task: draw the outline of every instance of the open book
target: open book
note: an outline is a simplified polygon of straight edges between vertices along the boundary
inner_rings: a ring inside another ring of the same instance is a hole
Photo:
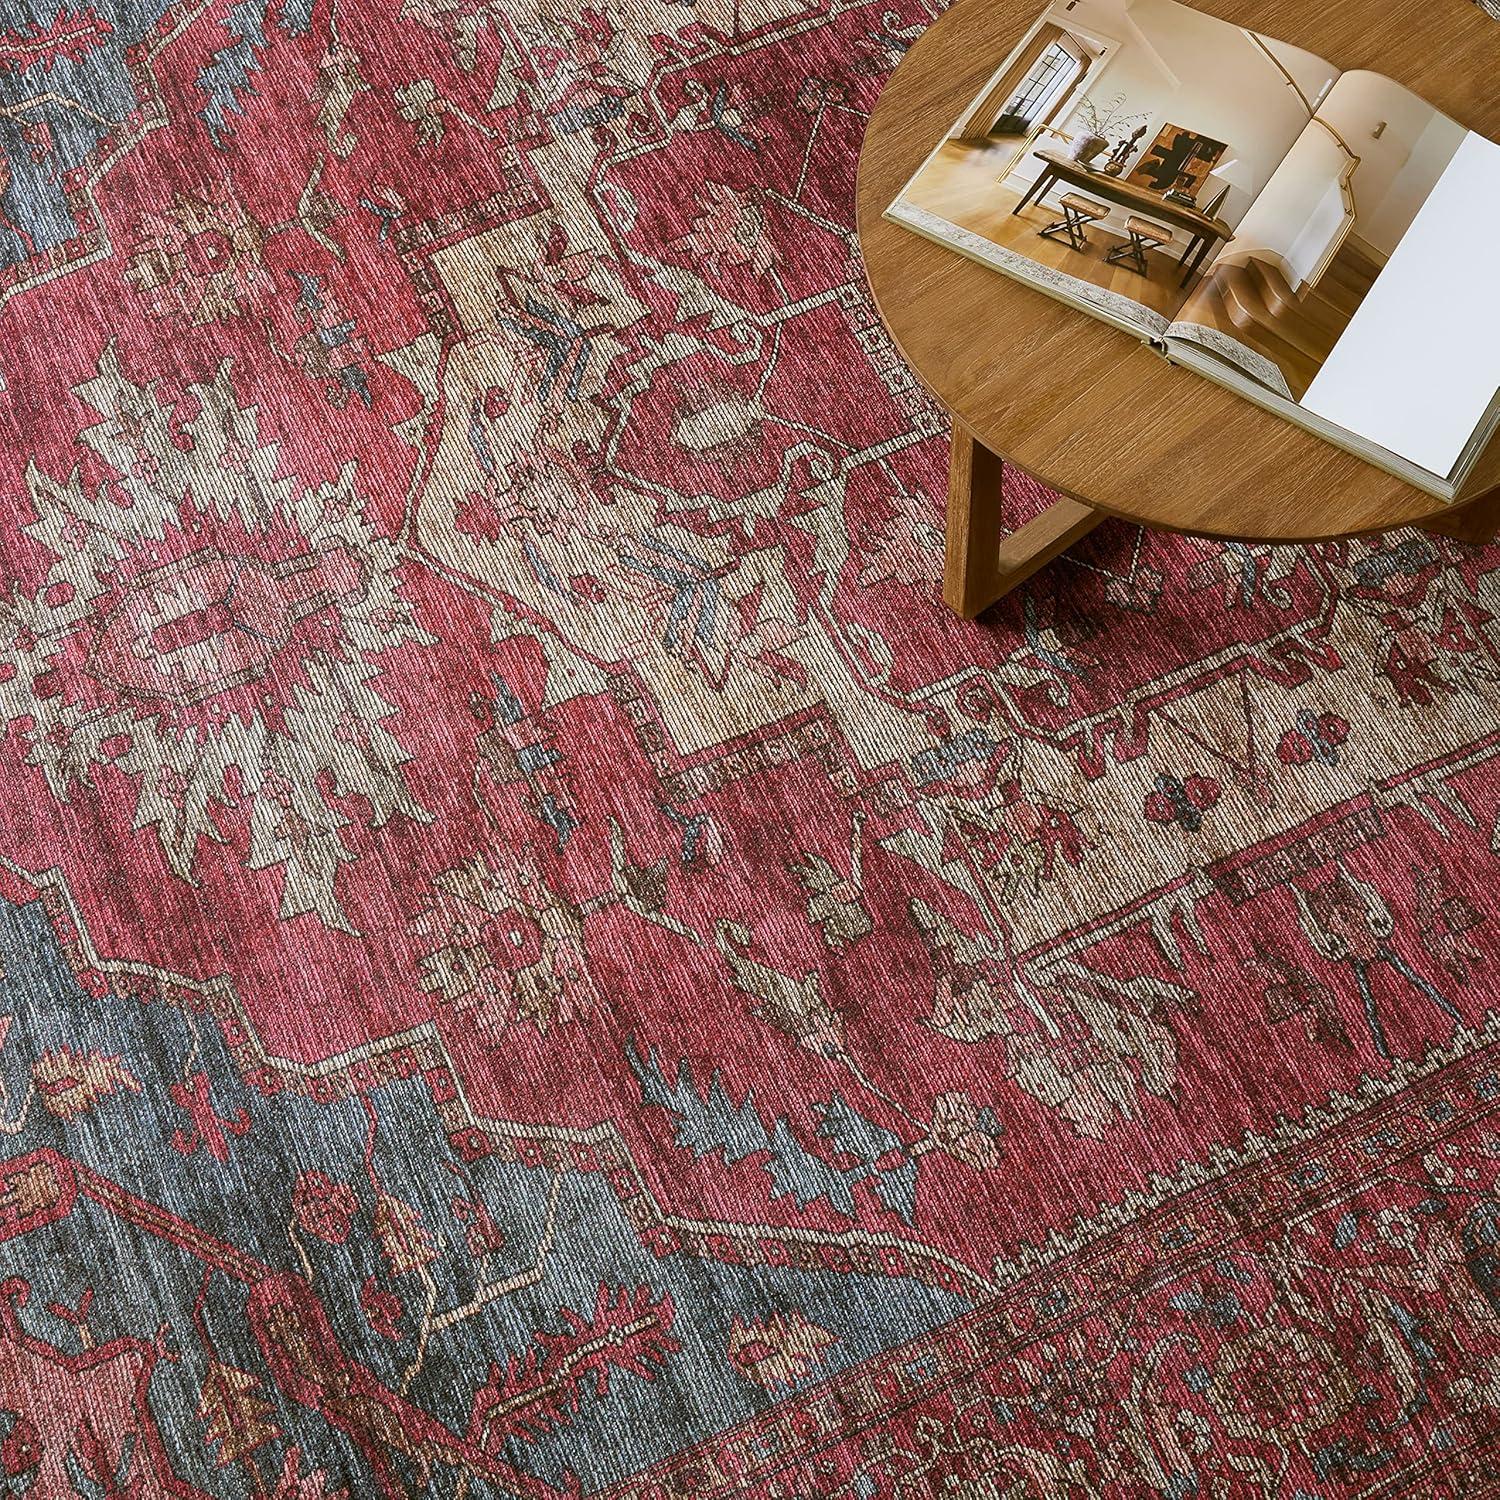
[[[1453,498],[1500,418],[1500,147],[1467,130],[1384,76],[1351,70],[1169,0],[1054,0],[886,212],[891,219],[1149,341],[1166,355],[1443,499]]]

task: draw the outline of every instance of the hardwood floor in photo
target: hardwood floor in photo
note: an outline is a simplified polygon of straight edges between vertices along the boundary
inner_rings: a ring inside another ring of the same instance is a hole
[[[984,145],[948,140],[906,189],[906,200],[1000,246],[1022,253],[1040,264],[1069,274],[1106,290],[1127,296],[1154,312],[1171,317],[1183,299],[1175,262],[1184,245],[1180,238],[1160,252],[1147,252],[1150,274],[1144,276],[1127,266],[1107,262],[1107,253],[1128,243],[1128,238],[1095,224],[1087,228],[1088,249],[1082,253],[1037,232],[1062,216],[1053,206],[1034,202],[1015,215],[1022,193],[996,181],[1017,153],[1019,138],[1002,144]]]

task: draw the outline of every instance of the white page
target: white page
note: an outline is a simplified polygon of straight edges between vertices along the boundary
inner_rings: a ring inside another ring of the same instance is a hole
[[[1500,146],[1471,132],[1459,147],[1302,399],[1303,407],[1443,477],[1449,474],[1500,389],[1500,186]]]

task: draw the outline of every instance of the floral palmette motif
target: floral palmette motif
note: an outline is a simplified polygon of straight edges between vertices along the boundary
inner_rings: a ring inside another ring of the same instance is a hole
[[[435,1242],[417,1210],[403,1199],[393,1194],[382,1192],[377,1194],[373,1218],[373,1233],[392,1275],[399,1276],[418,1270],[436,1260],[439,1252]]]
[[[1056,1110],[1082,1135],[1100,1136],[1113,1121],[1137,1118],[1140,1111],[1138,1090],[1169,1099],[1176,1088],[1177,1042],[1167,1017],[1196,1003],[1196,995],[1181,985],[1147,976],[1112,978],[1071,962],[1057,964],[1033,980],[1012,975],[988,940],[963,934],[945,915],[914,898],[910,915],[927,948],[935,985],[933,1008],[925,1023],[942,1034],[972,1045],[995,1039],[1004,1044],[1006,1075],[1037,1101]]]
[[[292,1200],[292,1218],[301,1230],[331,1245],[341,1245],[348,1241],[359,1206],[352,1189],[345,1183],[334,1180],[322,1171],[311,1169],[298,1174]]]
[[[214,1448],[216,1465],[224,1467],[242,1460],[280,1435],[274,1408],[266,1398],[260,1381],[251,1373],[215,1360],[210,1365],[200,1398],[197,1415],[205,1426],[205,1441]]]
[[[859,538],[863,561],[859,577],[863,588],[887,582],[903,584],[928,594],[941,570],[943,539],[923,495],[897,487],[888,498],[891,514]]]
[[[590,972],[584,937],[586,911],[550,887],[530,851],[501,851],[437,873],[433,896],[413,926],[428,946],[420,961],[422,984],[471,1017],[480,1034],[493,1045],[511,1025],[528,1024],[544,1034],[553,1026],[579,1022],[594,1013],[601,1001]]]
[[[873,924],[864,900],[861,837],[864,821],[863,815],[857,815],[854,821],[851,844],[850,874],[846,877],[827,858],[815,851],[805,851],[798,859],[787,861],[787,867],[803,887],[808,921],[821,932],[825,943],[830,949],[839,950],[859,941],[873,931]]]
[[[932,1122],[929,1138],[931,1144],[978,1171],[992,1170],[1000,1165],[1003,1155],[999,1142],[1002,1131],[992,1107],[978,1107],[968,1095],[959,1090],[939,1095],[934,1101]]]
[[[250,868],[283,867],[282,917],[315,911],[330,927],[348,925],[334,888],[337,869],[354,856],[339,832],[349,820],[333,799],[354,791],[368,799],[373,827],[397,817],[428,821],[400,773],[407,754],[383,725],[394,709],[372,686],[379,658],[404,646],[433,643],[396,589],[396,551],[365,524],[352,465],[333,482],[308,487],[278,473],[278,447],[260,441],[254,409],[238,406],[227,365],[176,406],[127,378],[112,347],[101,357],[97,377],[77,391],[102,417],[82,438],[114,476],[90,492],[75,473],[61,482],[33,467],[27,481],[36,518],[24,529],[50,559],[38,587],[0,600],[0,650],[17,668],[0,686],[0,719],[27,719],[27,758],[42,769],[56,798],[122,773],[136,785],[136,825],[154,829],[173,873],[191,882],[201,841],[226,842],[218,817],[237,812],[248,830]]]
[[[780,258],[780,253],[766,231],[764,211],[755,194],[710,181],[704,184],[697,217],[693,221],[690,231],[677,245],[717,276],[727,267],[745,266],[753,274],[762,275],[772,270]]]

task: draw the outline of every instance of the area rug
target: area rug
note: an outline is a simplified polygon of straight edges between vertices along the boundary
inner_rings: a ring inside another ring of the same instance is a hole
[[[1500,1490],[1500,1056],[1495,1047],[1500,555],[1415,532],[1281,551],[1102,528],[976,627],[938,605],[945,425],[880,330],[851,229],[856,146],[882,80],[932,16],[913,0],[512,6],[472,0],[105,0],[37,9],[2,0],[0,26],[0,1494],[50,1497],[744,1497],[841,1500],[1476,1496]],[[1018,518],[1047,497],[1012,474]]]

